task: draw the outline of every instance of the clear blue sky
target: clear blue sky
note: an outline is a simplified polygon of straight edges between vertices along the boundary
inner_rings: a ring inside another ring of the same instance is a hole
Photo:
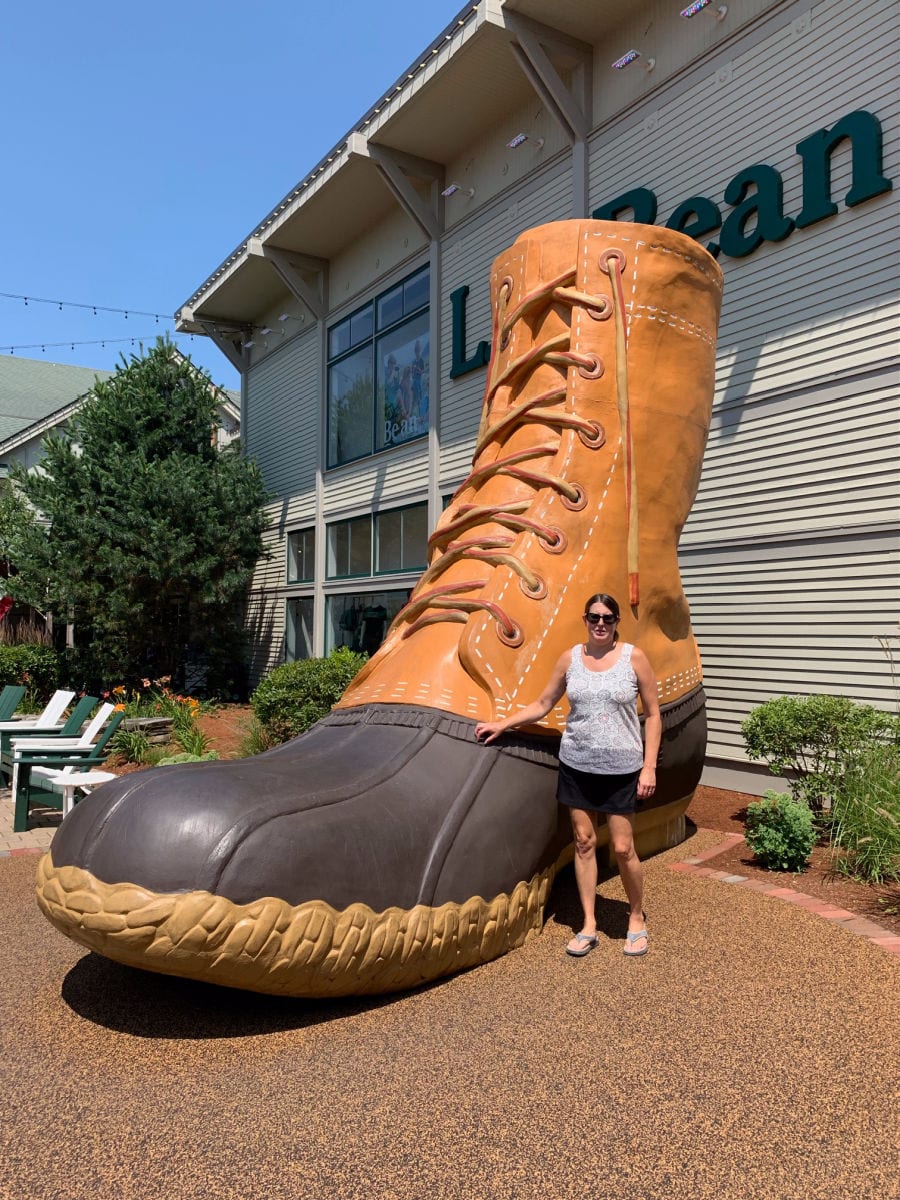
[[[133,4],[96,0],[74,5],[68,0],[21,1],[7,7],[0,50],[0,97],[5,118],[4,179],[0,199],[3,245],[0,292],[171,315],[282,197],[318,162],[462,8],[462,0],[341,0],[255,5],[226,0],[156,0]],[[147,317],[113,315],[0,298],[0,348],[15,345],[18,356],[109,369],[132,347],[110,339],[153,336],[165,326]],[[177,341],[220,384],[237,387],[237,373],[207,338]],[[69,344],[106,338],[107,346]]]

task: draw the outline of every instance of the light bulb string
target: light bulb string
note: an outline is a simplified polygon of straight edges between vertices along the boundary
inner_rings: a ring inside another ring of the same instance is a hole
[[[65,308],[73,308],[92,311],[95,316],[100,312],[121,315],[127,320],[130,316],[141,316],[152,317],[157,320],[171,321],[171,314],[165,314],[133,308],[118,308],[98,304],[46,298],[28,295],[0,292],[0,298],[18,301],[23,301],[26,307],[32,303],[54,305],[61,311]]]

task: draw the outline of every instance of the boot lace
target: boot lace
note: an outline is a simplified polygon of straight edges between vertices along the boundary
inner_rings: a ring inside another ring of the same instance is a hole
[[[473,612],[486,611],[495,619],[497,636],[504,644],[515,647],[523,643],[524,633],[501,606],[478,596],[490,579],[477,573],[468,579],[441,585],[440,576],[457,561],[508,567],[517,575],[524,594],[538,601],[547,595],[547,583],[510,549],[522,531],[534,533],[547,553],[560,554],[568,545],[562,530],[525,516],[534,500],[528,499],[496,505],[464,504],[429,538],[429,564],[408,604],[397,614],[391,631],[403,628],[401,637],[408,638],[421,628],[440,622],[466,623]],[[543,363],[578,372],[583,379],[598,379],[605,366],[596,354],[581,354],[571,350],[571,329],[539,342],[501,368],[498,354],[492,357],[472,470],[453,498],[497,475],[505,475],[538,489],[550,488],[557,492],[564,507],[577,512],[588,503],[584,489],[532,462],[557,455],[559,440],[531,447],[478,464],[489,446],[504,441],[513,428],[527,422],[549,426],[561,432],[573,429],[586,447],[597,449],[605,443],[606,433],[599,423],[558,409],[568,393],[565,381],[517,404],[491,424],[492,407],[499,387],[514,385]],[[616,332],[616,383],[625,465],[630,603],[638,603],[636,496],[627,385],[625,306],[621,278],[626,259],[617,248],[602,253],[599,266],[612,279],[611,297],[590,294],[575,288],[575,267],[526,294],[514,308],[509,307],[514,285],[510,276],[501,280],[493,320],[493,344],[505,350],[516,322],[554,303],[582,307],[596,321],[614,317]],[[508,534],[478,533],[478,527],[490,523],[512,531]]]

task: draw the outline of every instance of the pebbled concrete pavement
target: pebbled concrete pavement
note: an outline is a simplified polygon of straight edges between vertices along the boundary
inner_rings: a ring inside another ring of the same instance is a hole
[[[651,953],[636,961],[622,957],[626,912],[617,878],[601,884],[601,946],[584,960],[567,959],[562,949],[579,917],[571,870],[557,880],[543,933],[514,954],[417,992],[374,1000],[310,1002],[261,997],[128,970],[70,944],[43,920],[31,896],[34,856],[0,858],[0,1089],[6,1101],[0,1136],[1,1200],[158,1200],[282,1200],[568,1200],[845,1200],[891,1200],[896,1195],[900,1152],[897,1131],[900,960],[862,936],[776,897],[670,866],[709,851],[723,835],[704,832],[646,864]]]

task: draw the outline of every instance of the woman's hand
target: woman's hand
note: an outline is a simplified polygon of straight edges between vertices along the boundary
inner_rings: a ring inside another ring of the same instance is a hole
[[[638,797],[646,799],[653,795],[656,789],[656,772],[654,768],[645,766],[640,773],[637,788]]]
[[[485,745],[493,742],[497,737],[507,729],[506,721],[495,721],[493,722],[483,722],[476,725],[475,730],[475,736],[477,741],[483,741]]]

